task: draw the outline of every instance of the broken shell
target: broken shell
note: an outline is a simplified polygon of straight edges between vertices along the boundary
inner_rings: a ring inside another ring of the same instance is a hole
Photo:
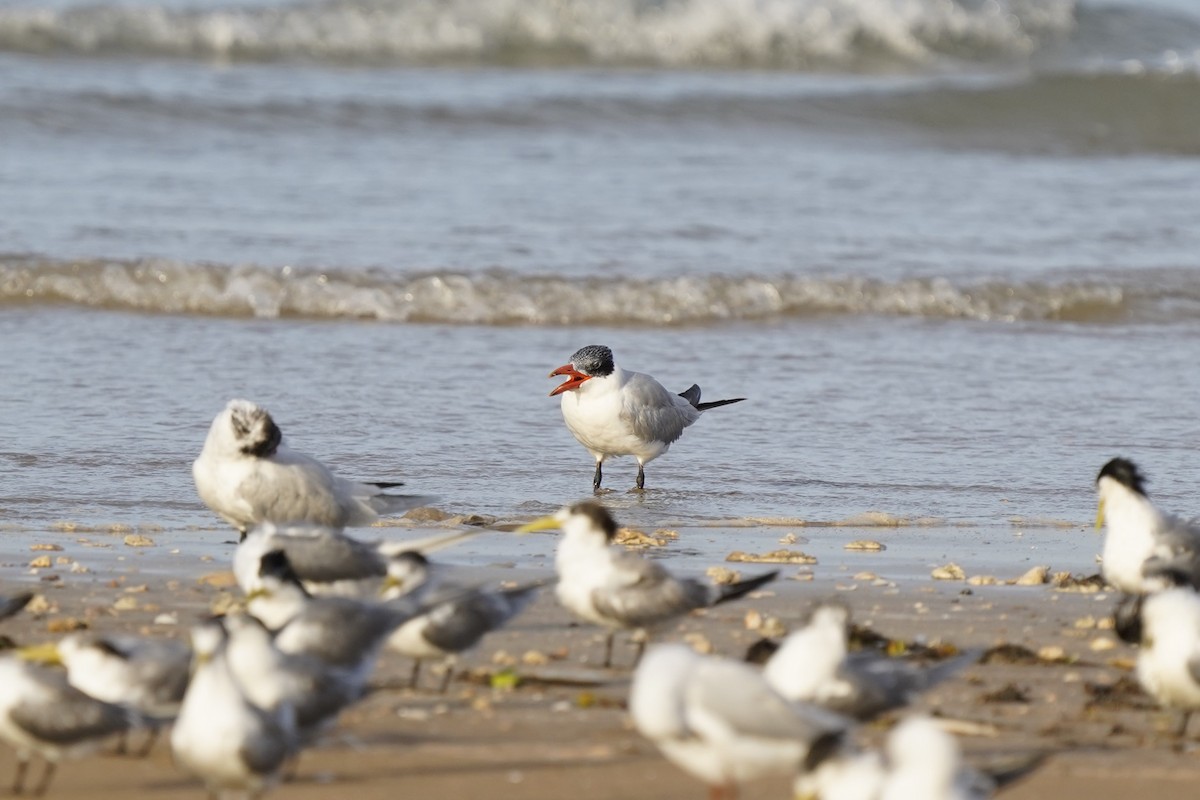
[[[726,556],[726,561],[733,562],[774,563],[804,564],[809,565],[818,563],[816,558],[801,551],[781,549],[762,554],[752,554],[741,551],[735,551]]]
[[[1022,575],[1014,581],[1014,585],[1021,586],[1026,586],[1041,585],[1047,582],[1050,569],[1046,566],[1035,566]]]
[[[931,577],[936,580],[962,580],[966,578],[965,573],[961,567],[951,562],[945,565],[936,568],[931,572]]]
[[[126,546],[133,547],[151,547],[156,545],[155,541],[148,537],[138,534],[129,534],[124,537],[123,541]]]
[[[876,552],[886,550],[886,546],[880,542],[872,540],[855,540],[845,544],[842,549],[854,551],[865,551]]]
[[[735,583],[739,580],[740,575],[737,571],[718,566],[714,566],[706,569],[706,574],[715,584],[731,584]]]

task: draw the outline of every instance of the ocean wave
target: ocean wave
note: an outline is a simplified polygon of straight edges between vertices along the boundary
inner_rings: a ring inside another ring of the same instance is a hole
[[[174,8],[148,3],[144,5],[105,4],[63,8],[0,8],[0,50],[48,54],[160,56],[228,61],[306,61],[340,63],[425,64],[453,63],[869,70],[925,66],[943,57],[973,60],[1022,59],[1075,29],[1076,0],[925,0],[899,3],[892,0],[477,0],[328,0],[316,3],[272,7]]]
[[[1089,281],[960,283],[937,277],[890,281],[860,277],[750,276],[699,275],[645,279],[617,277],[579,279],[520,275],[503,271],[397,274],[380,271],[326,271],[137,260],[56,261],[25,256],[0,256],[0,307],[56,304],[146,313],[265,318],[365,319],[385,322],[484,325],[586,325],[680,326],[780,320],[833,315],[886,315],[984,321],[1058,321],[1096,324],[1197,318],[1200,307],[1200,277],[1189,271],[1151,277],[1141,273]]]

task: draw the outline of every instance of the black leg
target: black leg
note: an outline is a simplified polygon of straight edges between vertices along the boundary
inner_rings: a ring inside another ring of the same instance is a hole
[[[34,792],[35,796],[42,796],[47,791],[56,771],[57,763],[47,760],[45,763],[45,769],[42,778]]]
[[[149,729],[147,738],[141,749],[136,753],[137,757],[142,758],[148,757],[153,748],[156,743],[161,732],[161,728],[156,726]]]
[[[593,482],[593,488],[598,491],[600,489],[602,481],[602,461],[597,461]]]
[[[646,648],[646,639],[644,636],[638,639],[635,643],[637,647],[632,666],[637,667],[643,655]]]
[[[416,689],[418,683],[421,664],[421,659],[415,658],[413,662],[413,665],[410,677],[409,686],[410,689]]]
[[[1185,737],[1192,713],[1189,709],[1181,712],[1178,726],[1174,736],[1181,739]]]
[[[29,759],[18,756],[18,760],[12,788],[12,793],[16,795],[22,794],[24,790],[24,785],[29,763]]]
[[[639,462],[639,466],[636,483],[637,489],[642,490],[644,489],[644,482],[645,478],[644,473],[644,469],[643,465]]]
[[[605,644],[605,656],[603,664],[605,668],[611,667],[612,660],[613,640],[614,642],[615,631],[609,631],[607,634]]]
[[[444,671],[442,682],[439,691],[441,694],[445,694],[453,677],[454,671],[453,663],[443,663]]]

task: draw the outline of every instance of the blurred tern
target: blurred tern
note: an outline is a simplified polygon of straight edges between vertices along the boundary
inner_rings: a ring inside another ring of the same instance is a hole
[[[1136,599],[1133,613],[1137,616],[1136,635],[1131,637],[1126,630],[1121,637],[1140,643],[1136,670],[1138,680],[1144,690],[1163,706],[1181,711],[1180,721],[1175,733],[1178,738],[1184,737],[1192,713],[1200,708],[1200,597],[1191,587],[1176,587]]]
[[[615,365],[611,349],[601,345],[590,345],[575,351],[569,363],[550,372],[550,377],[566,376],[567,380],[552,391],[549,396],[562,395],[561,407],[566,426],[577,440],[591,453],[596,463],[593,485],[599,491],[602,480],[602,464],[607,457],[634,456],[639,466],[636,485],[639,490],[644,488],[644,465],[663,454],[705,410],[745,400],[740,398],[700,403],[701,389],[695,384],[681,394],[671,393],[650,375],[624,370]]]
[[[96,699],[133,709],[141,715],[152,733],[139,754],[146,755],[155,743],[160,725],[176,717],[188,683],[191,651],[186,643],[164,639],[152,639],[128,635],[104,635],[72,633],[53,644],[24,649],[22,657],[65,665],[69,684]],[[117,750],[124,752],[126,742],[123,736]]]
[[[331,667],[309,655],[284,653],[276,647],[271,634],[260,621],[249,615],[238,614],[225,617],[222,622],[229,636],[226,648],[226,659],[235,678],[253,704],[265,710],[277,709],[286,705],[292,708],[298,733],[303,742],[311,742],[329,725],[333,723],[341,710],[361,698],[363,689],[351,672]]]
[[[890,732],[885,745],[885,755],[874,752],[841,754],[826,759],[810,774],[799,776],[794,787],[794,796],[799,800],[955,800],[982,800],[992,796],[999,785],[1028,773],[1029,764],[998,779],[962,763],[960,748],[955,738],[929,718],[915,717],[903,721]]]
[[[0,657],[0,737],[16,748],[17,766],[12,792],[22,794],[29,763],[35,753],[45,760],[45,772],[34,793],[40,796],[48,789],[60,759],[84,755],[99,748],[108,738],[124,732],[137,723],[136,715],[127,709],[96,699],[69,685],[64,674],[12,657]]]
[[[176,764],[205,782],[210,797],[222,798],[229,794],[256,797],[275,783],[280,770],[295,748],[297,742],[292,708],[286,703],[271,709],[263,708],[252,702],[231,668],[227,657],[228,635],[219,619],[193,629],[192,640],[194,655],[193,674],[171,735],[172,750]]]
[[[1102,575],[1111,585],[1128,594],[1139,594],[1155,591],[1180,582],[1200,588],[1200,527],[1160,511],[1150,501],[1145,490],[1145,479],[1134,462],[1116,457],[1103,466],[1097,478],[1098,504],[1096,528],[1107,527],[1102,556]]]
[[[284,653],[303,654],[317,658],[328,666],[343,669],[361,688],[368,679],[380,650],[391,632],[423,611],[415,600],[408,598],[387,602],[370,602],[348,597],[312,597],[305,591],[283,552],[275,549],[261,558],[259,586],[248,594],[246,600],[247,611],[274,633],[276,646]]]
[[[254,525],[261,522],[291,523],[304,522],[335,527],[369,525],[382,515],[391,514],[425,504],[429,497],[385,494],[382,490],[402,485],[397,483],[360,484],[336,476],[322,462],[288,449],[282,442],[282,433],[267,411],[250,401],[234,399],[214,419],[199,457],[193,462],[193,475],[197,490],[207,506],[244,534]]]
[[[850,721],[815,706],[793,703],[775,692],[755,669],[743,663],[712,656],[701,656],[682,644],[651,646],[634,674],[628,709],[639,732],[653,742],[670,762],[706,783],[712,798],[735,798],[739,784],[767,775],[791,775],[812,769],[836,750]]]
[[[473,647],[488,633],[498,629],[520,613],[532,602],[542,585],[541,581],[500,590],[472,589],[455,589],[434,585],[432,565],[424,556],[412,552],[400,554],[393,562],[401,562],[410,578],[411,587],[396,579],[396,569],[392,570],[393,585],[384,592],[383,599],[388,600],[407,595],[411,591],[422,591],[422,601],[429,609],[401,625],[388,639],[387,648],[414,660],[409,687],[416,688],[422,660],[430,658],[450,658]],[[452,670],[446,669],[440,691],[445,692],[452,675]]]
[[[617,629],[647,629],[680,617],[696,609],[706,608],[741,597],[775,578],[779,571],[772,571],[734,584],[716,585],[690,578],[677,578],[658,564],[611,544],[618,530],[616,523],[604,507],[592,501],[583,501],[521,527],[518,532],[561,529],[564,533],[556,551],[557,595],[563,606],[586,620],[608,628],[604,666],[610,666],[613,638]]]
[[[977,659],[976,654],[967,654],[932,665],[921,665],[868,652],[848,653],[849,609],[841,603],[820,603],[812,612],[807,625],[787,636],[764,667],[764,678],[780,694],[792,700],[810,702],[863,721],[908,704],[920,693],[951,676]]]
[[[258,572],[262,556],[272,550],[282,550],[288,557],[289,563],[308,591],[314,594],[364,594],[363,586],[374,581],[382,582],[387,574],[389,559],[401,553],[411,551],[426,553],[447,547],[477,535],[482,531],[477,529],[407,541],[362,541],[346,535],[341,529],[312,524],[279,525],[265,521],[253,527],[238,545],[234,557],[234,573],[240,588],[248,594],[258,584]]]

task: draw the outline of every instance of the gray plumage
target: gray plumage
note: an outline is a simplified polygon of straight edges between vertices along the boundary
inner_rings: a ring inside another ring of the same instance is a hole
[[[58,745],[71,745],[124,732],[134,725],[134,717],[129,710],[91,697],[60,680],[59,674],[44,672],[39,677],[40,682],[56,694],[52,705],[34,701],[23,701],[14,706],[9,713],[10,719],[29,735],[43,742]]]
[[[15,615],[25,607],[33,598],[34,594],[30,592],[24,592],[13,596],[0,598],[0,621]]]
[[[477,590],[433,606],[427,613],[429,624],[423,629],[423,635],[431,645],[448,653],[457,653],[472,647],[486,634],[501,627],[527,607],[543,584],[537,583],[496,591]]]

